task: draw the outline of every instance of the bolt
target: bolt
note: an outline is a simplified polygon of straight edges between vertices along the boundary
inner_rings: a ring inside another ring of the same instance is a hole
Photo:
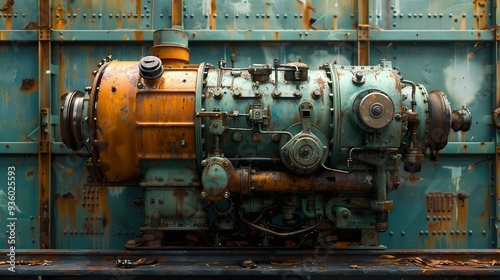
[[[355,73],[355,76],[357,81],[361,81],[362,80],[364,76],[362,72],[359,71]]]
[[[204,191],[202,191],[200,195],[201,195],[202,198],[205,198],[209,195]]]
[[[230,197],[230,194],[227,190],[226,192],[224,192],[223,196],[226,200],[227,199]]]
[[[111,88],[112,92],[116,92],[117,89],[116,86],[112,86]]]
[[[375,117],[378,117],[382,115],[384,109],[382,105],[378,103],[375,104],[374,103],[371,109],[371,115]]]

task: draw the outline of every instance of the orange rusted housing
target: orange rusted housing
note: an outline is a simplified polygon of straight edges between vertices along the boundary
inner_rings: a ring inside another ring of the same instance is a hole
[[[98,120],[97,135],[100,163],[109,183],[135,180],[141,176],[140,161],[144,159],[167,159],[196,160],[196,153],[194,119],[196,88],[198,77],[198,69],[194,67],[186,68],[167,68],[162,76],[152,81],[146,81],[140,77],[137,62],[126,62],[112,61],[107,67],[104,73],[100,84],[99,95],[96,107],[96,116]]]

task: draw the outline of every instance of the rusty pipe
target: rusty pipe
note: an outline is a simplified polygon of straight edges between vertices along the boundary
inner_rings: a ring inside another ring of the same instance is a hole
[[[184,29],[183,28],[183,0],[172,0],[172,19],[171,24],[172,22],[172,28]]]
[[[252,192],[270,192],[281,191],[285,192],[292,191],[327,191],[331,193],[358,193],[377,192],[373,183],[374,178],[374,174],[370,172],[359,172],[348,174],[341,173],[323,172],[308,176],[303,176],[281,171],[250,171],[246,168],[240,168],[235,171],[238,184],[233,184],[229,186],[228,190],[232,193],[248,194]]]

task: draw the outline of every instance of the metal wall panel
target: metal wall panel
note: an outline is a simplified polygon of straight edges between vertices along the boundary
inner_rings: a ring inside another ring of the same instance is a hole
[[[497,248],[499,235],[495,226],[499,218],[497,157],[498,133],[492,122],[491,112],[499,105],[497,25],[500,17],[494,1],[401,1],[397,0],[381,1],[294,0],[284,1],[244,0],[185,0],[182,9],[183,24],[189,35],[192,63],[208,62],[215,65],[220,57],[229,62],[234,53],[234,67],[245,67],[254,63],[270,63],[275,56],[285,62],[301,60],[314,69],[326,62],[353,65],[364,62],[373,65],[384,59],[391,60],[406,78],[422,83],[429,90],[440,89],[446,92],[453,108],[467,106],[473,114],[473,127],[468,133],[453,133],[438,163],[425,162],[423,172],[413,175],[401,171],[402,185],[389,195],[396,203],[389,219],[390,230],[382,236],[382,243],[391,249],[410,248]],[[81,155],[68,151],[61,142],[59,130],[59,112],[61,96],[70,90],[84,88],[93,78],[91,74],[100,60],[110,54],[117,60],[136,60],[150,53],[153,30],[172,26],[172,1],[134,0],[16,1],[4,0],[0,9],[0,191],[6,194],[7,170],[9,166],[16,166],[18,218],[16,247],[30,249],[41,248],[40,231],[46,232],[44,221],[50,221],[51,241],[46,247],[65,249],[98,248],[121,249],[124,242],[138,233],[138,227],[143,221],[143,212],[132,204],[134,199],[142,196],[140,187],[85,189],[86,171]],[[43,170],[50,170],[50,218],[44,215],[39,186],[47,175]],[[39,143],[40,129],[47,129],[51,137],[50,161],[45,169],[40,167],[47,152]],[[43,94],[48,88],[50,92],[49,125],[41,128],[45,118],[41,111]],[[7,197],[0,192],[0,228],[5,229],[7,225]],[[0,230],[0,243],[6,244],[8,236]],[[40,50],[50,48],[50,57],[42,56]],[[48,76],[49,85],[39,79]],[[46,15],[51,26],[43,25]]]

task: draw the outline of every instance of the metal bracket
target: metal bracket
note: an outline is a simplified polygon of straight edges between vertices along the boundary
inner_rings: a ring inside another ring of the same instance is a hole
[[[219,112],[217,108],[214,108],[214,111],[210,112],[197,112],[195,113],[195,117],[208,117],[209,119],[209,131],[211,134],[218,135],[222,135],[227,129],[227,128],[224,124],[224,119],[228,116],[228,112]]]
[[[264,105],[260,102],[254,102],[250,107],[249,114],[250,122],[253,123],[267,125],[265,126],[269,125],[269,107],[268,105]]]
[[[51,29],[48,27],[40,27],[39,30],[39,40],[42,41],[50,41],[51,39]]]

